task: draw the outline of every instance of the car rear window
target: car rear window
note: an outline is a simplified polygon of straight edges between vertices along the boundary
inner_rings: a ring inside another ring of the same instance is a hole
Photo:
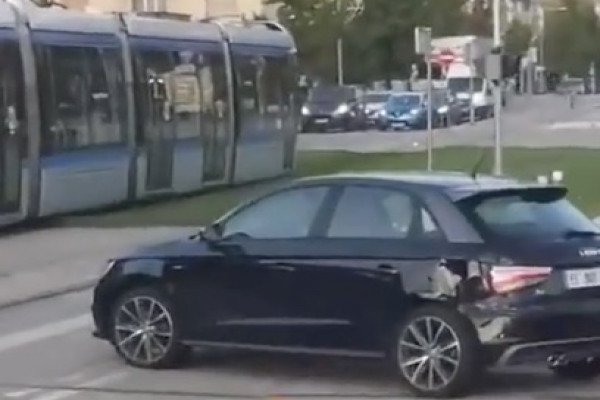
[[[588,232],[595,232],[599,229],[579,210],[566,199],[563,193],[554,191],[524,190],[520,192],[507,194],[502,193],[481,195],[465,199],[459,202],[460,207],[468,216],[481,233],[488,236],[511,238],[527,237],[544,239],[565,237],[571,232],[581,231]]]

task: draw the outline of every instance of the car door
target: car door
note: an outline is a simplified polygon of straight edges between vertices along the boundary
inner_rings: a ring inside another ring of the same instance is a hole
[[[292,291],[295,285],[296,261],[306,255],[305,248],[312,240],[314,225],[328,197],[329,189],[326,185],[283,190],[250,204],[219,223],[222,237],[211,245],[210,255],[196,260],[197,264],[182,285],[187,288],[187,315],[194,321],[192,334],[196,340],[257,345],[291,345],[295,343],[293,327],[303,322],[294,319],[294,298]]]
[[[405,311],[409,301],[405,288],[428,288],[430,272],[439,264],[444,238],[431,214],[412,194],[395,189],[360,185],[346,187],[338,193],[338,201],[331,207],[330,220],[322,229],[319,243],[311,248],[312,259],[297,265],[294,292],[297,299],[296,305],[306,320],[314,322],[304,328],[304,342],[307,346],[325,349],[341,349],[357,352],[376,352],[385,349],[389,345],[386,341],[391,328]]]

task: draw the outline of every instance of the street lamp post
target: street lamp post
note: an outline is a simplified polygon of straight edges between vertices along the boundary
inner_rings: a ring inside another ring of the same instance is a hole
[[[424,56],[427,66],[427,171],[433,171],[433,131],[432,120],[433,116],[432,93],[432,47],[431,43],[432,37],[432,29],[429,27],[416,27],[414,36],[415,38],[415,53]]]
[[[494,170],[494,175],[502,175],[503,171],[503,160],[501,134],[502,125],[501,124],[502,102],[502,92],[501,83],[502,75],[501,73],[494,88]],[[493,41],[495,49],[500,49],[502,45],[500,21],[500,0],[494,0],[493,5],[493,21],[494,27],[493,31],[494,35]],[[500,57],[498,59],[500,62]]]
[[[345,0],[346,4],[345,8],[342,7],[342,0],[336,0],[336,10],[338,14],[344,13],[344,24],[347,24],[351,22],[364,11],[364,0]],[[344,83],[344,67],[343,44],[343,40],[341,32],[336,42],[337,62],[337,77],[338,85],[342,86]]]

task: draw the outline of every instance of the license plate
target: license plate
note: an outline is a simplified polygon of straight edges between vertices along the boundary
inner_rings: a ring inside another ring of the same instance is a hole
[[[579,289],[583,288],[596,287],[600,286],[600,268],[594,268],[590,269],[569,270],[565,271],[565,281],[567,288],[572,289]]]
[[[321,124],[322,123],[328,123],[329,120],[326,118],[317,118],[316,120],[315,118],[315,123]]]
[[[392,127],[397,128],[402,128],[406,127],[406,122],[394,122],[393,124],[392,122]]]

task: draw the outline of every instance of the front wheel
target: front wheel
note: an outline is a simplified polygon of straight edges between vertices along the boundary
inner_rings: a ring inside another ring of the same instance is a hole
[[[113,343],[118,354],[128,363],[134,366],[154,369],[176,367],[190,353],[190,349],[180,343],[180,330],[174,310],[168,298],[158,289],[147,287],[132,290],[122,295],[115,304],[112,315]]]
[[[455,311],[441,306],[425,306],[410,314],[400,326],[398,332],[395,349],[396,364],[402,378],[416,394],[431,397],[450,397],[463,395],[468,392],[482,370],[483,364],[480,360],[480,344],[475,332],[466,319]]]

